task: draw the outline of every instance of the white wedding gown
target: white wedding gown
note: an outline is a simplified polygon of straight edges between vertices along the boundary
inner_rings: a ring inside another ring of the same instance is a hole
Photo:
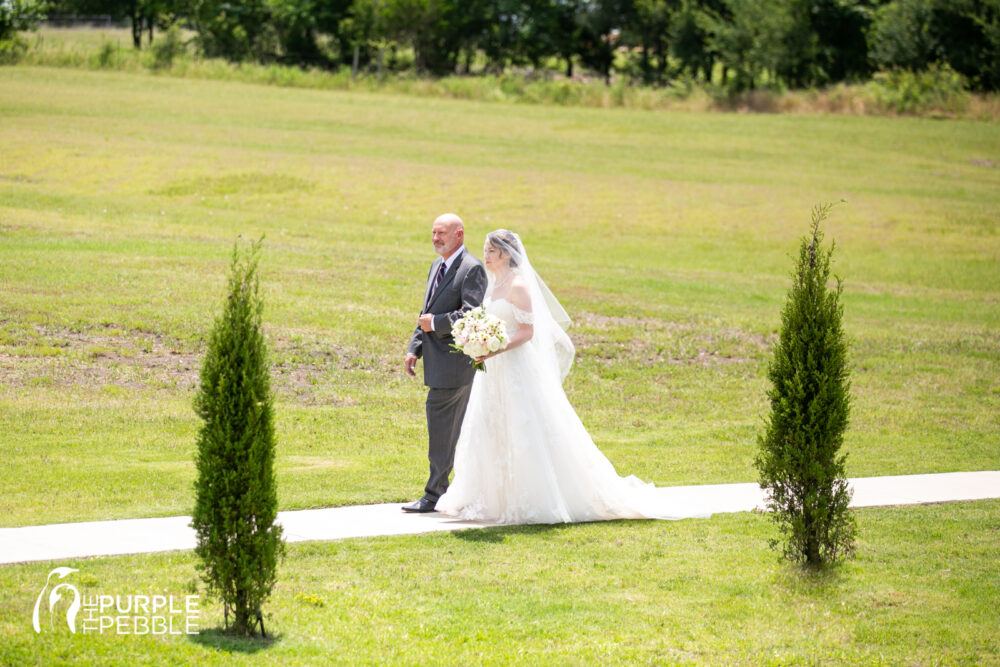
[[[486,360],[486,372],[476,374],[456,451],[453,483],[436,504],[437,511],[463,519],[512,524],[580,522],[603,520],[647,518],[674,519],[707,515],[686,513],[669,494],[632,476],[620,477],[608,459],[598,449],[566,397],[557,366],[540,358],[539,347],[531,341]],[[531,322],[532,314],[521,311],[503,299],[485,301],[486,311],[504,320],[511,338],[521,322]]]

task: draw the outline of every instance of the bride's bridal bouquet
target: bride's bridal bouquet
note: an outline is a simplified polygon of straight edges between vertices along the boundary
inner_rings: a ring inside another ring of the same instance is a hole
[[[495,316],[487,313],[481,305],[468,312],[452,325],[452,335],[455,341],[452,347],[464,353],[473,359],[504,349],[509,341],[505,326],[502,320]],[[472,361],[477,370],[485,371],[485,363]]]

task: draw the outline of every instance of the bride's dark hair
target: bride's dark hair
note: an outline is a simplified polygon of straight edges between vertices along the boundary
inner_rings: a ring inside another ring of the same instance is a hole
[[[511,268],[518,267],[518,258],[524,254],[518,238],[513,232],[505,229],[499,229],[487,234],[486,240],[491,246],[508,255]]]

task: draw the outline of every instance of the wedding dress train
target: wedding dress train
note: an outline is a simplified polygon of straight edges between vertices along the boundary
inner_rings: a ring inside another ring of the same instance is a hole
[[[616,519],[675,519],[707,515],[685,511],[670,494],[631,475],[622,478],[597,447],[565,395],[558,365],[552,362],[543,342],[533,340],[486,360],[486,373],[476,373],[455,456],[453,484],[437,503],[437,511],[463,519],[512,524],[580,522]],[[504,320],[511,338],[521,325],[532,322],[536,313],[522,311],[504,299],[493,300],[487,296],[486,311]]]

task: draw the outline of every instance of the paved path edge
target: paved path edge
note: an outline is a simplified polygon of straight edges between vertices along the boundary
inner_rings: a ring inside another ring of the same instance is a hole
[[[187,516],[129,519],[0,528],[0,564],[194,549],[197,537]],[[286,542],[335,540],[359,537],[412,534],[489,527],[495,524],[457,520],[437,513],[415,515],[402,512],[399,503],[325,508],[278,512]],[[1000,471],[978,471],[849,479],[853,492],[851,507],[904,505],[1000,498]],[[764,495],[757,483],[664,487],[659,491],[685,509],[685,515],[728,513],[763,509]]]

